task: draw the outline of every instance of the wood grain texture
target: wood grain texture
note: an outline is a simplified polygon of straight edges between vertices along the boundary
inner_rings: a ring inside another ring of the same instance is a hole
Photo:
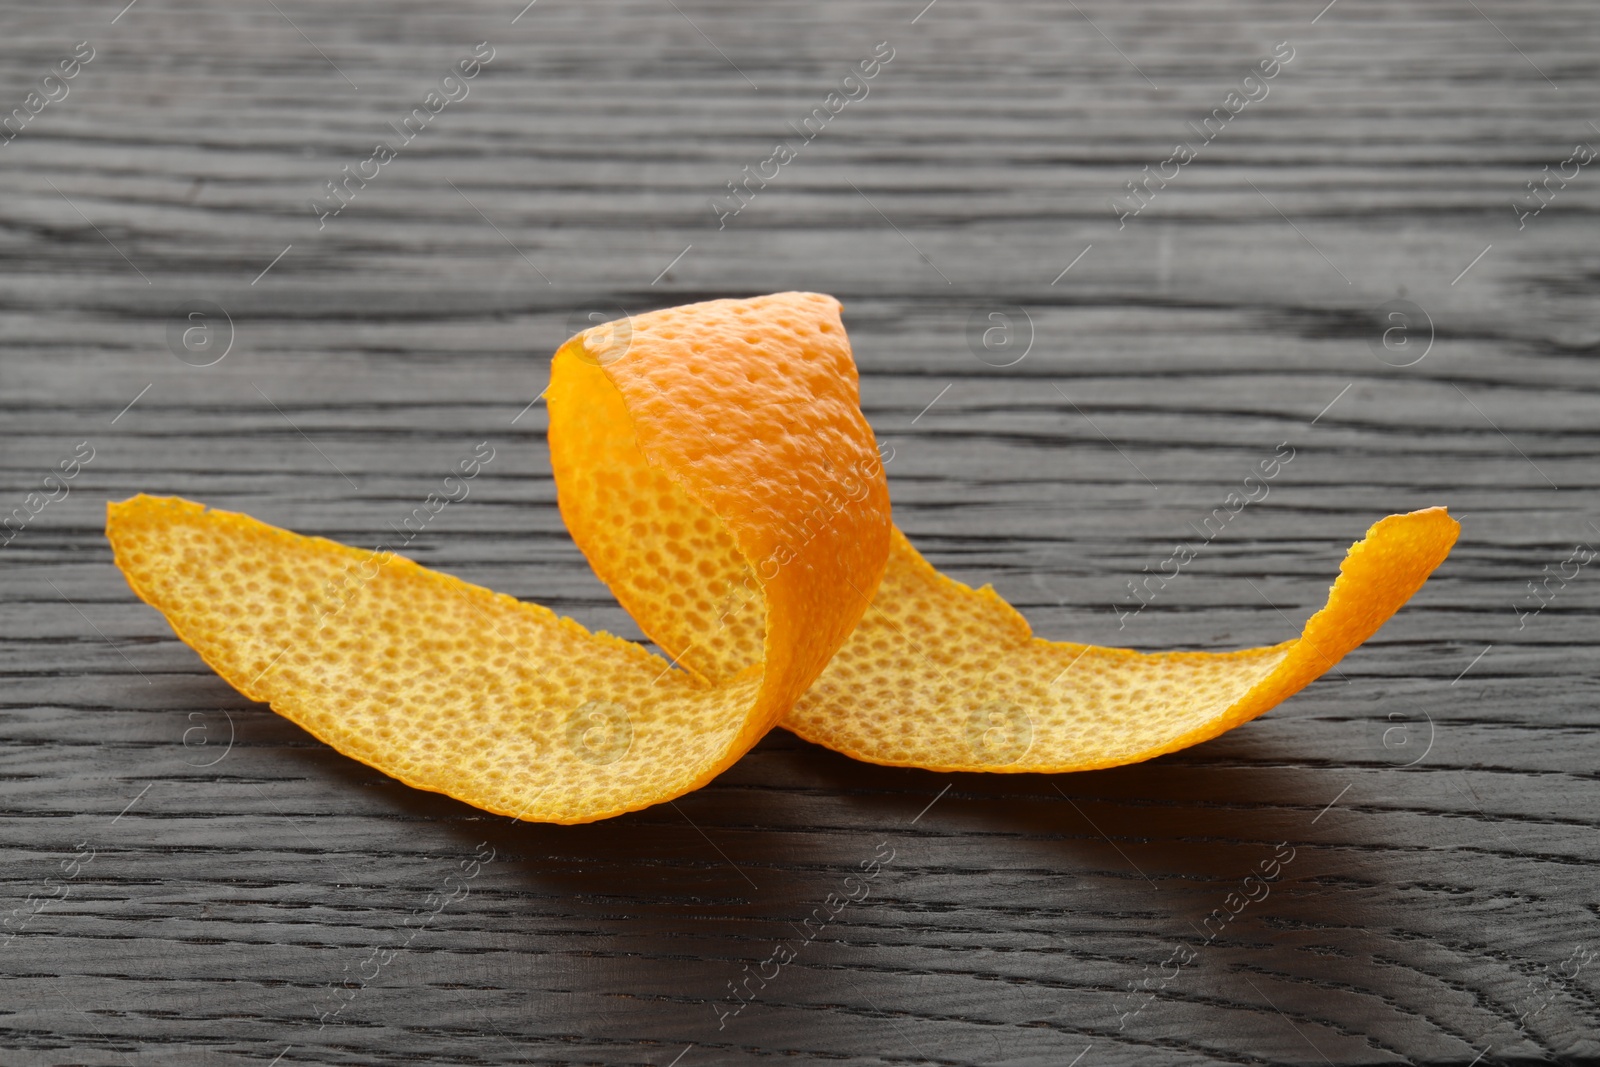
[[[446,4],[76,0],[7,9],[0,41],[0,115],[85,39],[96,57],[0,151],[0,465],[6,514],[84,440],[95,458],[0,551],[3,912],[54,896],[0,951],[0,1060],[8,1064],[1160,1064],[1569,1062],[1600,1055],[1600,834],[1595,657],[1600,578],[1586,566],[1535,616],[1526,586],[1600,538],[1596,453],[1600,174],[1586,166],[1521,227],[1511,203],[1582,143],[1600,144],[1595,11],[1585,0],[1438,2],[885,2],[755,6],[705,0]],[[854,763],[777,731],[711,786],[671,804],[584,828],[525,826],[406,788],[333,752],[219,681],[123,583],[101,532],[106,499],[171,492],[354,544],[378,543],[480,439],[497,457],[412,546],[418,561],[638,638],[566,536],[555,509],[538,395],[572,314],[794,287],[843,298],[874,429],[896,449],[889,468],[898,522],[939,567],[1011,598],[1044,636],[1150,648],[1224,648],[1282,640],[1319,604],[1347,545],[1381,514],[1447,503],[1465,527],[1452,558],[1403,612],[1332,674],[1265,718],[1197,748],[1135,767],[1071,776],[946,776]],[[488,67],[323,228],[307,206],[483,40],[496,50]],[[724,229],[708,204],[883,41],[895,57]],[[1122,229],[1109,204],[1283,40],[1296,57]],[[1151,605],[1118,623],[1127,580],[1154,566],[1283,441],[1296,458]],[[1162,965],[1282,842],[1295,851],[1278,881],[1181,967]],[[200,300],[226,310],[233,348],[209,368],[176,359],[168,332]],[[1414,365],[1381,347],[1387,302],[1403,297],[1427,312],[1433,347]],[[1033,347],[1014,366],[969,348],[968,321],[1008,306]],[[869,892],[805,941],[803,923],[873,857],[894,850]],[[727,991],[783,944],[796,954],[736,1017]],[[495,856],[436,916],[430,899],[481,845]]]

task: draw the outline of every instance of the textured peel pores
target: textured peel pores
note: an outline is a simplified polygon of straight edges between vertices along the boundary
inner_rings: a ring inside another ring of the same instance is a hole
[[[954,771],[1058,772],[1085,770],[1142,761],[1210,739],[1276,706],[1333,667],[1403,605],[1450,552],[1460,527],[1441,507],[1383,518],[1350,550],[1324,607],[1308,621],[1300,637],[1274,646],[1218,653],[1193,651],[1150,654],[1034,638],[1026,621],[988,587],[976,591],[936,572],[896,530],[887,573],[861,625],[782,725],[807,739],[872,762]]]
[[[549,392],[551,459],[563,520],[592,567],[646,633],[684,667],[713,682],[729,681],[754,664],[765,662],[764,714],[750,718],[751,744],[789,710],[856,626],[884,572],[890,536],[888,489],[870,428],[859,408],[857,373],[834,297],[787,292],[746,301],[720,300],[632,316],[626,334],[599,330],[578,335],[556,353]],[[638,443],[625,442],[624,412],[633,415]],[[664,494],[657,471],[667,472],[682,492]],[[616,385],[613,393],[591,387],[603,375]]]
[[[976,590],[938,574],[891,524],[884,471],[859,404],[856,372],[835,299],[808,292],[669,308],[592,328],[563,345],[551,365],[549,445],[562,516],[594,571],[670,658],[385,552],[351,548],[175,498],[138,497],[109,506],[107,532],[127,580],[222,677],[343,752],[409,784],[527,820],[586,822],[671,799],[710,780],[776,724],[862,760],[951,771],[1071,771],[1135,762],[1201,742],[1265,712],[1332,667],[1399,608],[1448,554],[1460,527],[1441,507],[1381,519],[1350,551],[1326,603],[1295,641],[1242,651],[1148,653],[1034,639],[1027,622],[988,587]]]
[[[108,528],[119,564],[140,597],[163,612],[179,636],[243,695],[263,702],[343,753],[416,787],[441,792],[493,812],[552,822],[585,822],[675,796],[716,774],[756,697],[758,678],[707,690],[631,642],[586,630],[538,605],[523,603],[405,560],[285,531],[245,516],[178,499],[140,496],[109,506]]]
[[[859,411],[854,370],[835,299],[816,294],[783,294],[634,317],[625,351],[587,352],[582,334],[557,354],[549,393],[551,444],[564,514],[603,574],[619,565],[636,579],[618,590],[636,617],[677,619],[682,639],[725,657],[730,625],[741,635],[738,669],[714,682],[621,640],[400,558],[303,536],[184,500],[141,496],[109,506],[107,534],[130,585],[225,679],[339,750],[412,786],[442,792],[487,810],[539,821],[581,823],[668,800],[701,785],[739,757],[793,705],[855,626],[883,572],[889,533],[887,493],[870,429]],[[708,557],[757,577],[740,588],[741,610],[725,622],[710,591],[691,581]],[[802,539],[807,515],[847,490],[856,499]],[[715,347],[688,333],[707,322],[719,325]],[[701,659],[688,652],[677,658],[692,669]],[[856,471],[844,489],[838,473]]]

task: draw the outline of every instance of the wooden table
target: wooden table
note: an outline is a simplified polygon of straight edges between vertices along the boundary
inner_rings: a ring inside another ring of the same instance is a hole
[[[890,2],[755,6],[692,0],[465,4],[71,0],[7,11],[2,108],[25,107],[4,146],[0,356],[8,513],[85,448],[93,455],[4,545],[4,901],[21,931],[0,950],[0,1060],[8,1064],[575,1063],[1111,1064],[1480,1062],[1600,1056],[1600,910],[1595,655],[1600,519],[1596,456],[1600,180],[1595,11],[1586,0],[1186,4]],[[782,289],[821,289],[844,299],[870,421],[896,452],[889,469],[899,525],[948,574],[998,588],[1046,635],[1150,649],[1240,647],[1288,638],[1322,601],[1345,548],[1382,514],[1443,503],[1464,523],[1457,550],[1408,607],[1330,675],[1265,718],[1196,748],[1135,767],[1059,777],[932,774],[856,763],[777,731],[713,784],[670,805],[575,829],[521,824],[397,785],[233,692],[128,591],[101,533],[105,500],[169,492],[358,545],[376,544],[480,440],[497,451],[471,492],[412,545],[418,561],[637,638],[568,539],[554,505],[539,397],[551,352],[581,316]],[[1130,618],[1125,582],[1157,562],[1282,444],[1295,458],[1156,600]],[[727,992],[881,847],[894,850],[866,901],[846,908],[736,1016]],[[1196,953],[1199,926],[1281,842],[1284,876]],[[467,897],[432,915],[429,894],[489,850]],[[795,155],[733,202],[726,183],[765,172],[780,138]]]

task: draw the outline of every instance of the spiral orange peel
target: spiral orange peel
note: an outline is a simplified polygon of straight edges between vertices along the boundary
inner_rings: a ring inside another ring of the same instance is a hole
[[[669,800],[710,781],[779,723],[801,736],[866,761],[944,770],[1060,772],[1132,763],[1203,741],[1267,711],[1333,666],[1399,608],[1448,554],[1459,528],[1441,507],[1383,519],[1349,552],[1327,602],[1295,641],[1236,652],[1145,653],[1034,639],[1026,621],[987,586],[976,591],[935,572],[892,524],[883,467],[859,403],[857,373],[835,299],[818,293],[787,293],[664,309],[586,330],[557,350],[548,391],[550,456],[563,519],[594,570],[669,660],[531,604],[420,566],[384,548],[360,550],[177,498],[137,497],[108,505],[107,533],[127,581],[221,677],[347,755],[411,785],[529,821],[584,823]]]

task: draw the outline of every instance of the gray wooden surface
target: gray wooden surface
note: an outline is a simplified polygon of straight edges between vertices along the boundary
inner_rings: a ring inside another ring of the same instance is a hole
[[[1583,0],[977,3],[732,4],[703,0],[465,4],[72,0],[0,12],[0,114],[9,113],[83,39],[95,56],[0,149],[0,351],[4,502],[27,520],[0,552],[3,775],[0,1060],[7,1064],[578,1063],[1108,1064],[1498,1062],[1600,1056],[1600,909],[1595,658],[1600,563],[1568,563],[1538,614],[1527,588],[1600,541],[1596,432],[1600,171],[1581,166],[1521,228],[1512,203],[1583,144],[1600,145],[1596,10]],[[872,425],[896,450],[889,469],[898,522],[934,562],[969,583],[991,581],[1049,636],[1150,648],[1225,648],[1283,640],[1320,604],[1345,548],[1382,514],[1443,503],[1464,523],[1457,551],[1407,608],[1333,674],[1261,720],[1197,748],[1137,767],[1073,776],[953,776],[859,765],[777,731],[714,784],[675,803],[585,828],[526,826],[406,788],[333,752],[217,679],[122,582],[101,532],[105,501],[141,491],[178,494],[354,544],[377,544],[479,440],[497,457],[413,546],[420,561],[637,638],[566,536],[553,503],[539,393],[572,315],[790,288],[827,290],[844,300]],[[321,230],[308,205],[483,40],[495,58]],[[1118,623],[1126,590],[1283,442],[1296,457],[1151,605]],[[1120,230],[1110,204],[1283,41],[1295,57]],[[772,151],[880,41],[894,57],[723,229],[708,202]],[[1207,944],[1197,930],[1282,843],[1294,859]],[[1010,306],[1021,362],[969,347],[969,322]],[[796,954],[736,1016],[728,992],[782,943]],[[868,890],[805,941],[848,875],[893,850]],[[34,516],[24,502],[83,441],[94,457]],[[214,365],[171,339],[194,321],[232,348]],[[1397,298],[1426,313],[1382,345]]]

